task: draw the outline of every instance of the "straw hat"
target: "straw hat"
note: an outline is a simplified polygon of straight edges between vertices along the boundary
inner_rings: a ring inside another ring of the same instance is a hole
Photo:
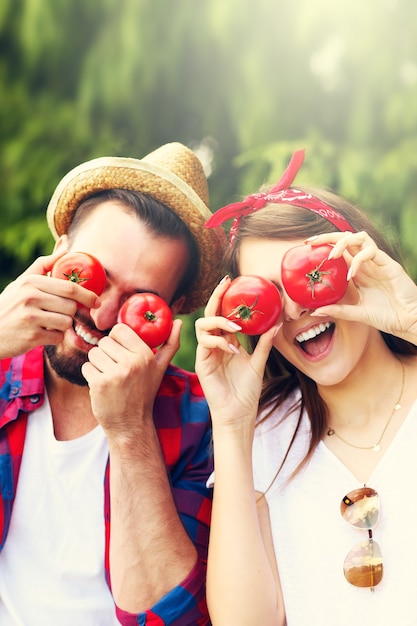
[[[221,277],[221,260],[225,243],[225,237],[222,229],[205,229],[204,224],[212,215],[208,207],[209,203],[207,182],[202,165],[195,153],[180,143],[174,142],[162,146],[141,159],[118,157],[100,157],[84,163],[71,170],[59,183],[47,207],[47,219],[48,225],[55,239],[67,232],[80,203],[88,197],[100,191],[111,189],[125,189],[144,193],[160,201],[176,213],[188,226],[198,246],[200,254],[200,263],[198,275],[193,288],[185,301],[180,313],[189,313],[206,304],[212,290]]]

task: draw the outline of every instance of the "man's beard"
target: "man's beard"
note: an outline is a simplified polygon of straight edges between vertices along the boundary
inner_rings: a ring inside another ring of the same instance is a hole
[[[85,351],[73,347],[71,348],[65,347],[65,341],[61,344],[57,345],[47,345],[44,349],[50,366],[59,377],[79,386],[89,386],[81,372],[81,368],[84,363],[88,361],[88,346]],[[96,328],[91,318],[86,312],[85,308],[80,308],[75,315],[73,327],[80,325],[87,333],[91,333],[95,336],[99,335],[101,336],[109,334],[110,330],[106,332],[100,331]]]
[[[60,346],[52,345],[45,346],[45,351],[50,365],[57,375],[73,384],[81,386],[87,386],[87,382],[81,372],[81,367],[87,360],[86,355],[79,352],[74,352],[70,355],[66,354],[59,354]]]

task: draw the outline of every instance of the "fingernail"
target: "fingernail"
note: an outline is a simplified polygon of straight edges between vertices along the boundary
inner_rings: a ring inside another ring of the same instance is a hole
[[[239,349],[234,345],[230,343],[228,345],[231,351],[236,354],[239,354]]]
[[[310,313],[310,316],[315,317],[325,317],[328,315],[325,313],[323,313],[319,311],[315,310]]]
[[[220,280],[219,285],[223,284],[227,280],[229,279],[229,275],[226,275]]]
[[[328,260],[331,260],[333,258],[334,252],[334,248],[333,246],[329,254],[328,255]]]
[[[242,329],[243,328],[234,322],[229,320],[228,319],[227,325],[232,329],[238,331]]]
[[[347,281],[349,281],[352,277],[352,268],[350,267],[347,273]]]
[[[314,235],[312,236],[311,236],[305,239],[304,241],[307,242],[311,241],[315,239],[317,239],[318,235]]]

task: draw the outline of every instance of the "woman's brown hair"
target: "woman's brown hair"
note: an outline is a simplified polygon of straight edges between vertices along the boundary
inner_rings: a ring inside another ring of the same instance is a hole
[[[264,378],[264,383],[259,406],[268,409],[265,419],[288,398],[295,389],[300,388],[301,398],[297,404],[299,408],[299,416],[297,425],[285,457],[285,459],[297,434],[302,414],[305,409],[311,424],[311,437],[307,454],[298,467],[296,472],[307,463],[324,434],[327,421],[327,408],[320,396],[315,382],[301,372],[290,363],[273,347],[268,358]],[[243,240],[248,238],[263,239],[275,239],[288,241],[307,238],[311,236],[336,231],[334,225],[316,213],[304,208],[288,204],[270,203],[264,207],[241,218],[233,242],[228,252],[226,261],[232,275],[236,277],[239,273],[239,261],[240,247]],[[365,214],[352,204],[329,191],[303,187],[297,187],[300,191],[312,194],[330,206],[345,218],[356,232],[366,231],[375,242],[379,248],[399,262],[399,255],[382,235]],[[408,342],[386,333],[381,333],[389,349],[395,354],[413,355],[417,354],[417,347]],[[251,349],[255,347],[258,337],[248,338]]]

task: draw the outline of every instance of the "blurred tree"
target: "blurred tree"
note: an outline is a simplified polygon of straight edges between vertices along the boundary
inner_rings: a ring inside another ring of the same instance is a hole
[[[49,251],[53,243],[44,221],[45,208],[56,184],[67,171],[84,160],[107,154],[141,157],[162,143],[178,140],[194,148],[207,167],[213,209],[278,178],[294,148],[307,147],[307,158],[299,181],[330,186],[367,209],[402,242],[408,268],[417,276],[417,253],[414,243],[417,221],[417,42],[414,31],[417,20],[417,4],[412,0],[352,0],[348,3],[331,0],[256,1],[236,0],[88,0],[2,0],[0,10],[0,287],[27,266],[34,256]],[[181,364],[193,367],[194,334],[192,317],[184,323]]]

